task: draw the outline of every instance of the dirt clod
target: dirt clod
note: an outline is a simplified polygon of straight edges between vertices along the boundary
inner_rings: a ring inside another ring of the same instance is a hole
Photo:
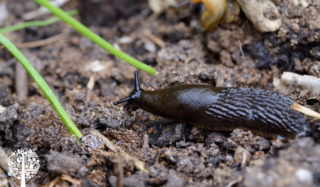
[[[66,174],[70,175],[74,177],[76,176],[78,172],[83,166],[79,160],[80,158],[75,157],[75,158],[63,155],[57,152],[52,152],[48,158],[48,171],[54,174]]]

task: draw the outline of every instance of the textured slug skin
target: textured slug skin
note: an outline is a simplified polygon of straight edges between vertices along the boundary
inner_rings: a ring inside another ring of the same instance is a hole
[[[268,138],[274,138],[279,135],[283,137],[292,137],[302,131],[303,123],[303,115],[298,112],[291,109],[292,100],[285,96],[271,91],[266,91],[262,89],[242,88],[220,88],[204,85],[182,85],[161,90],[153,91],[142,91],[140,102],[136,103],[139,107],[149,112],[174,121],[186,123],[194,125],[198,127],[213,130],[225,130],[230,131],[236,128],[240,128],[249,130]]]

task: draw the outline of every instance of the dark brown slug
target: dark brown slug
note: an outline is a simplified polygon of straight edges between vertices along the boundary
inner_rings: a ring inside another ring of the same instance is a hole
[[[285,138],[293,137],[304,129],[304,116],[300,113],[289,108],[293,102],[291,99],[284,95],[262,89],[244,88],[231,88],[215,87],[207,85],[197,85],[193,84],[187,85],[182,85],[155,91],[149,91],[141,89],[139,85],[138,74],[139,73],[135,72],[135,87],[128,97],[113,104],[116,104],[127,102],[124,107],[133,104],[153,114],[175,121],[190,124],[202,128],[213,130],[231,131],[237,128],[241,128],[246,130],[250,130],[255,133],[263,136],[267,138],[275,138],[279,136]]]

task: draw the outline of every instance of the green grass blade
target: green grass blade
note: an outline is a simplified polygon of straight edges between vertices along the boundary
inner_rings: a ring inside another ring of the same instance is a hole
[[[30,27],[35,26],[46,26],[51,24],[55,22],[60,20],[60,18],[56,17],[54,17],[44,21],[31,21],[15,25],[8,27],[0,28],[0,33],[12,32],[13,31],[19,30]],[[71,16],[78,14],[80,12],[77,10],[73,10],[66,13]]]
[[[0,33],[0,43],[1,43],[10,51],[26,70],[29,74],[34,80],[41,90],[45,96],[49,101],[55,110],[58,114],[70,133],[75,135],[78,139],[83,136],[79,130],[73,122],[65,110],[62,106],[59,101],[50,88],[46,82],[31,64],[21,52],[4,36]]]
[[[34,1],[50,10],[52,14],[56,15],[57,16],[62,20],[73,27],[76,30],[80,33],[88,38],[92,41],[111,53],[112,54],[116,56],[125,61],[131,65],[137,68],[150,73],[151,74],[155,75],[155,70],[151,67],[141,62],[122,52],[118,50],[102,38],[96,34],[79,22],[70,16],[68,15],[62,10],[60,8],[53,5],[47,0],[34,0]]]

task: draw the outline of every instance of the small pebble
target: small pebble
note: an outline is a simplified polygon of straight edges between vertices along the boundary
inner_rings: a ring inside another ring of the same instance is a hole
[[[246,156],[246,163],[248,164],[250,161],[252,157],[249,151],[248,151],[242,147],[240,146],[238,146],[235,151],[234,158],[237,163],[242,163],[242,159],[245,154]]]
[[[144,45],[145,50],[146,50],[151,53],[155,53],[156,51],[156,47],[154,43],[152,42],[146,42]]]
[[[200,172],[200,171],[197,167],[193,172],[194,174],[195,172],[195,174]]]
[[[308,170],[304,169],[299,169],[294,173],[298,180],[298,181],[302,182],[306,182],[311,183],[313,181],[313,177],[312,173]]]

